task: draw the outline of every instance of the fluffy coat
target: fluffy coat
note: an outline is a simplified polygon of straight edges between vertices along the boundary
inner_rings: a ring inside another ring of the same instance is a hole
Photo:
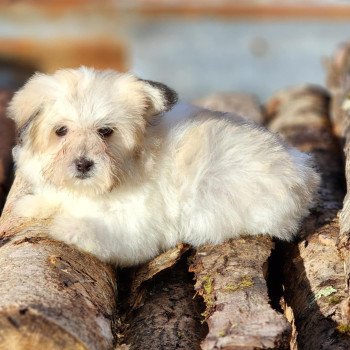
[[[191,106],[176,104],[177,94],[163,84],[139,79],[132,75],[109,71],[100,71],[83,67],[78,69],[61,70],[52,75],[36,74],[15,95],[8,109],[10,117],[17,123],[20,141],[14,150],[17,172],[30,183],[33,193],[18,199],[15,208],[19,216],[53,218],[49,233],[52,237],[91,253],[103,260],[126,266],[142,263],[181,241],[196,246],[206,243],[217,243],[241,235],[267,234],[285,240],[291,240],[297,232],[301,221],[313,204],[320,178],[312,167],[310,157],[286,145],[278,136],[236,115],[211,111]]]

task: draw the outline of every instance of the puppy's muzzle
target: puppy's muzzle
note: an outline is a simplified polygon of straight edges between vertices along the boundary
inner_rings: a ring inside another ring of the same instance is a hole
[[[77,172],[77,173],[76,177],[82,179],[88,178],[89,177],[94,166],[94,162],[91,160],[84,157],[81,157],[75,160],[75,165]]]

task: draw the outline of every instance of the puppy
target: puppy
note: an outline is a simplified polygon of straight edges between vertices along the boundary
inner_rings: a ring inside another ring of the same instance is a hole
[[[19,132],[19,143],[14,150],[17,172],[31,184],[32,194],[20,198],[15,205],[16,214],[27,217],[53,218],[49,234],[54,238],[73,245],[104,260],[124,266],[142,263],[181,241],[197,246],[206,243],[217,243],[241,235],[267,234],[285,240],[291,240],[297,232],[300,223],[312,205],[320,178],[312,168],[309,156],[289,147],[274,134],[237,116],[177,104],[177,93],[163,84],[139,79],[130,74],[122,74],[111,70],[101,71],[83,67],[78,69],[59,70],[53,75],[35,74],[15,95],[8,109],[9,115],[17,124]]]

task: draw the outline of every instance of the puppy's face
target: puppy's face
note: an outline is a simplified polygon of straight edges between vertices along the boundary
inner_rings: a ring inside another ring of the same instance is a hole
[[[52,185],[78,191],[98,194],[110,191],[131,176],[138,177],[136,171],[140,156],[144,149],[144,141],[147,125],[153,117],[170,109],[177,99],[176,93],[162,84],[141,80],[129,74],[121,74],[111,71],[98,71],[86,68],[73,70],[61,70],[52,75],[35,74],[23,88],[16,93],[8,109],[10,115],[17,123],[20,140],[17,167],[30,165],[37,171],[44,181]]]

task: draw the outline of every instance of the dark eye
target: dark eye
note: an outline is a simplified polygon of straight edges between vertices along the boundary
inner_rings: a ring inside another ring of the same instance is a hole
[[[103,127],[105,128],[101,128],[97,130],[98,132],[101,137],[106,138],[110,136],[113,132],[113,129],[108,127]]]
[[[59,128],[55,130],[55,134],[60,137],[65,136],[67,134],[68,130],[69,129],[65,126],[63,126],[59,127]]]

